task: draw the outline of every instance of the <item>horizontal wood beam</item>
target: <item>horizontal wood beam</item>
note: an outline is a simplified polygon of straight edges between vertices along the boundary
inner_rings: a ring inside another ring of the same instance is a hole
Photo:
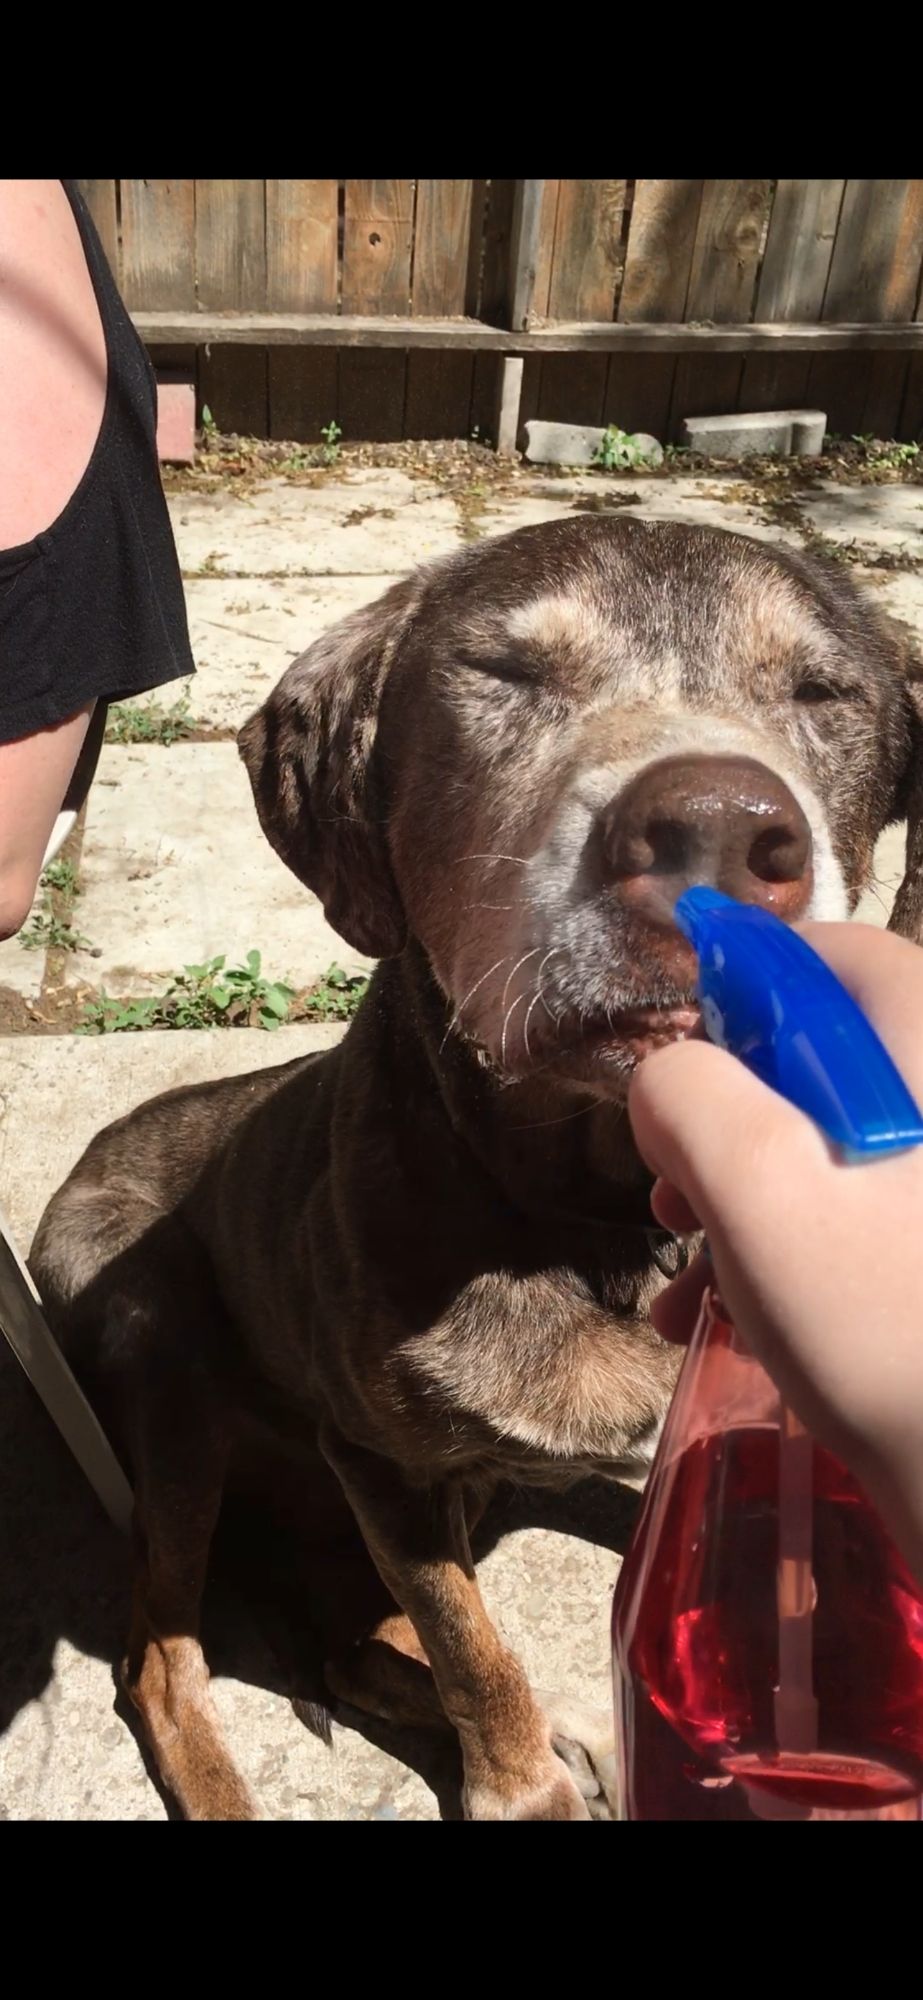
[[[680,323],[646,324],[562,323],[531,329],[529,335],[512,337],[517,351],[691,353],[799,351],[813,352],[871,350],[906,351],[923,348],[923,323],[881,324],[742,324]]]
[[[708,323],[558,323],[517,331],[494,327],[474,319],[437,319],[281,313],[137,311],[132,318],[145,343],[162,346],[244,344],[272,346],[371,347],[398,349],[455,349],[523,355],[531,353],[715,353],[892,351],[923,350],[923,321],[906,323],[712,325]]]
[[[270,313],[155,312],[139,311],[132,315],[136,328],[147,343],[167,345],[244,343],[269,346],[290,345],[407,349],[412,348],[509,351],[518,345],[510,333],[474,319],[439,319],[361,315]]]

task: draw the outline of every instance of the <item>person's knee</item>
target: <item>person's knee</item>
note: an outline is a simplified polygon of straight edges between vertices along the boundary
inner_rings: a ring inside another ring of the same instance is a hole
[[[27,921],[35,895],[36,879],[26,871],[11,868],[4,870],[0,868],[0,941],[14,937]]]

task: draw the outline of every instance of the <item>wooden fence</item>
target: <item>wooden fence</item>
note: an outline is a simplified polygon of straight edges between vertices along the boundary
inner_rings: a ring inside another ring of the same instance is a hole
[[[310,441],[333,418],[350,439],[482,435],[510,444],[530,415],[618,425],[674,438],[684,415],[797,404],[823,407],[832,430],[914,438],[923,432],[923,180],[766,180],[374,181],[87,181],[82,184],[128,304],[160,366],[196,367],[199,393],[223,428]]]

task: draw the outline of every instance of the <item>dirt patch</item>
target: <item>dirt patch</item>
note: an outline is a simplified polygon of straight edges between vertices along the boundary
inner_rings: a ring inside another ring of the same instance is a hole
[[[635,496],[629,493],[614,493],[602,491],[598,493],[577,495],[572,504],[575,511],[593,514],[611,513],[637,504]]]
[[[413,478],[437,482],[446,493],[479,477],[504,487],[521,477],[519,463],[500,459],[492,449],[474,440],[403,441],[390,443],[340,444],[334,460],[324,461],[323,448],[278,441],[211,434],[198,440],[196,463],[191,467],[163,467],[164,484],[168,492],[178,494],[228,489],[239,495],[255,489],[268,479],[282,479],[287,483],[315,488],[339,481],[357,469],[386,467],[401,470]]]
[[[269,478],[314,488],[348,479],[353,470],[388,467],[433,484],[458,503],[464,540],[476,540],[489,531],[489,501],[506,496],[546,497],[550,481],[572,479],[575,468],[533,466],[520,457],[506,460],[478,440],[406,440],[388,443],[339,443],[333,460],[325,459],[325,447],[210,433],[201,439],[194,467],[164,468],[164,484],[171,494],[229,491],[239,498],[256,492]],[[573,501],[577,511],[602,513],[632,504],[629,488],[634,478],[664,481],[691,475],[741,481],[760,504],[812,492],[824,481],[850,486],[919,483],[923,477],[923,452],[910,445],[870,437],[859,439],[830,439],[823,455],[815,458],[750,458],[743,465],[668,445],[663,465],[612,474],[600,468],[579,468],[583,477],[599,485],[600,497],[585,491]],[[192,575],[237,575],[219,568],[220,554],[215,550]],[[346,519],[351,526],[382,510],[358,506]]]
[[[63,989],[45,988],[38,1000],[28,1001],[5,986],[0,986],[0,1037],[70,1035],[85,1026],[87,1006],[101,1000],[100,990],[90,985]],[[295,993],[289,1014],[276,1030],[281,1036],[287,1027],[322,1022],[348,1021],[350,1014],[328,1011],[318,1003],[316,986]],[[233,1032],[236,1028],[261,1026],[254,1013],[240,1013],[207,1023],[210,1031]],[[169,1023],[159,1021],[118,1032],[135,1032],[147,1035],[172,1032]],[[134,1004],[127,998],[118,1005],[127,1010]]]
[[[35,1001],[28,1001],[5,986],[0,986],[0,1037],[48,1035],[72,1033],[82,1018],[85,1001],[91,996],[92,988],[72,988],[60,993],[45,983],[40,996]]]
[[[361,524],[370,518],[379,518],[385,520],[394,520],[396,511],[392,508],[381,508],[370,505],[353,509],[344,517],[343,525],[347,527]]]

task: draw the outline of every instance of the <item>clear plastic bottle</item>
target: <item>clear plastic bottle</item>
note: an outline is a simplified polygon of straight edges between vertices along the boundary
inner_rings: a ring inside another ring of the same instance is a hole
[[[631,1820],[923,1819],[923,1593],[852,1473],[806,1432],[734,1329],[713,1286],[707,1289],[646,1491],[643,1509],[619,1579],[613,1612],[613,1664],[624,1817]],[[853,1002],[808,946],[763,912],[744,911],[712,892],[691,891],[677,909],[701,955],[703,1005],[710,1034],[740,1052],[757,1072],[815,1116],[850,1159],[873,1157],[923,1142],[923,1123],[890,1059]]]

